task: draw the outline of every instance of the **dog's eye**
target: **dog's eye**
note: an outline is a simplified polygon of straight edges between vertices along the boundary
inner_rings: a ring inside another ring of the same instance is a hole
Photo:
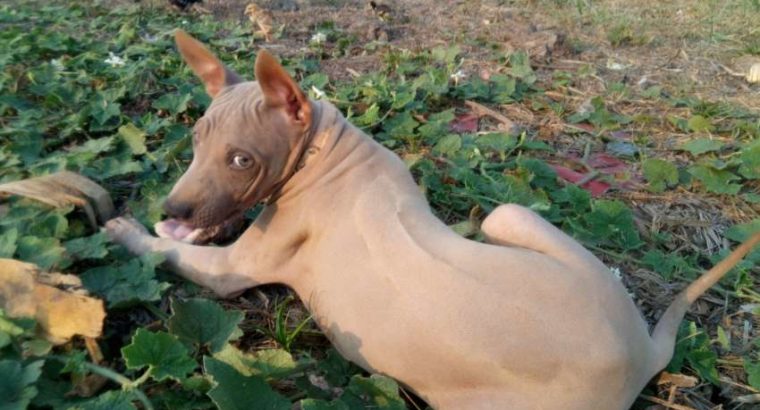
[[[237,154],[233,156],[231,163],[231,167],[239,169],[245,169],[249,168],[252,164],[251,158],[243,154]]]

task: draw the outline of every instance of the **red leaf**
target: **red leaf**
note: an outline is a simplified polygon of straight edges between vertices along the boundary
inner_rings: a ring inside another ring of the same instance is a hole
[[[588,160],[588,165],[602,173],[607,174],[616,174],[628,171],[629,169],[629,165],[615,157],[605,153],[594,153]]]
[[[467,113],[458,116],[449,124],[451,130],[457,133],[472,133],[477,132],[478,128],[479,117],[472,113]]]
[[[585,176],[585,175],[563,166],[557,165],[551,165],[560,178],[573,183],[579,183]],[[593,197],[599,197],[601,196],[610,189],[610,185],[601,181],[591,180],[580,187],[590,192]]]

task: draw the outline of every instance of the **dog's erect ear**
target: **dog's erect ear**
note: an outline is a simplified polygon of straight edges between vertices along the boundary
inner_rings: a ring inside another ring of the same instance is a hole
[[[290,120],[293,124],[305,127],[309,125],[311,120],[311,107],[307,98],[298,85],[288,74],[275,58],[265,50],[260,50],[257,55],[255,66],[255,75],[264,95],[264,100],[267,105],[284,110]]]
[[[242,81],[239,76],[227,68],[200,42],[182,30],[179,29],[175,31],[175,41],[180,52],[184,59],[194,72],[204,83],[207,93],[213,98],[226,86],[234,84]]]

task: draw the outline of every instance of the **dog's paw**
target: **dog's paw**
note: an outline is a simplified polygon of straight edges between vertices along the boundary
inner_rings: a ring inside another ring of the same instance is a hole
[[[146,247],[148,246],[150,241],[154,239],[150,234],[146,228],[133,218],[125,217],[117,217],[106,222],[105,227],[105,231],[111,241],[122,245],[128,248],[132,253],[143,253],[147,251]]]

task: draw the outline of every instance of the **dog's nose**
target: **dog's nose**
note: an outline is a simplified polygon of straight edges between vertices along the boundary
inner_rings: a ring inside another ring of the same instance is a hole
[[[166,200],[163,207],[167,215],[173,218],[184,220],[187,220],[191,218],[193,213],[193,206],[185,202],[175,202],[170,200]]]

